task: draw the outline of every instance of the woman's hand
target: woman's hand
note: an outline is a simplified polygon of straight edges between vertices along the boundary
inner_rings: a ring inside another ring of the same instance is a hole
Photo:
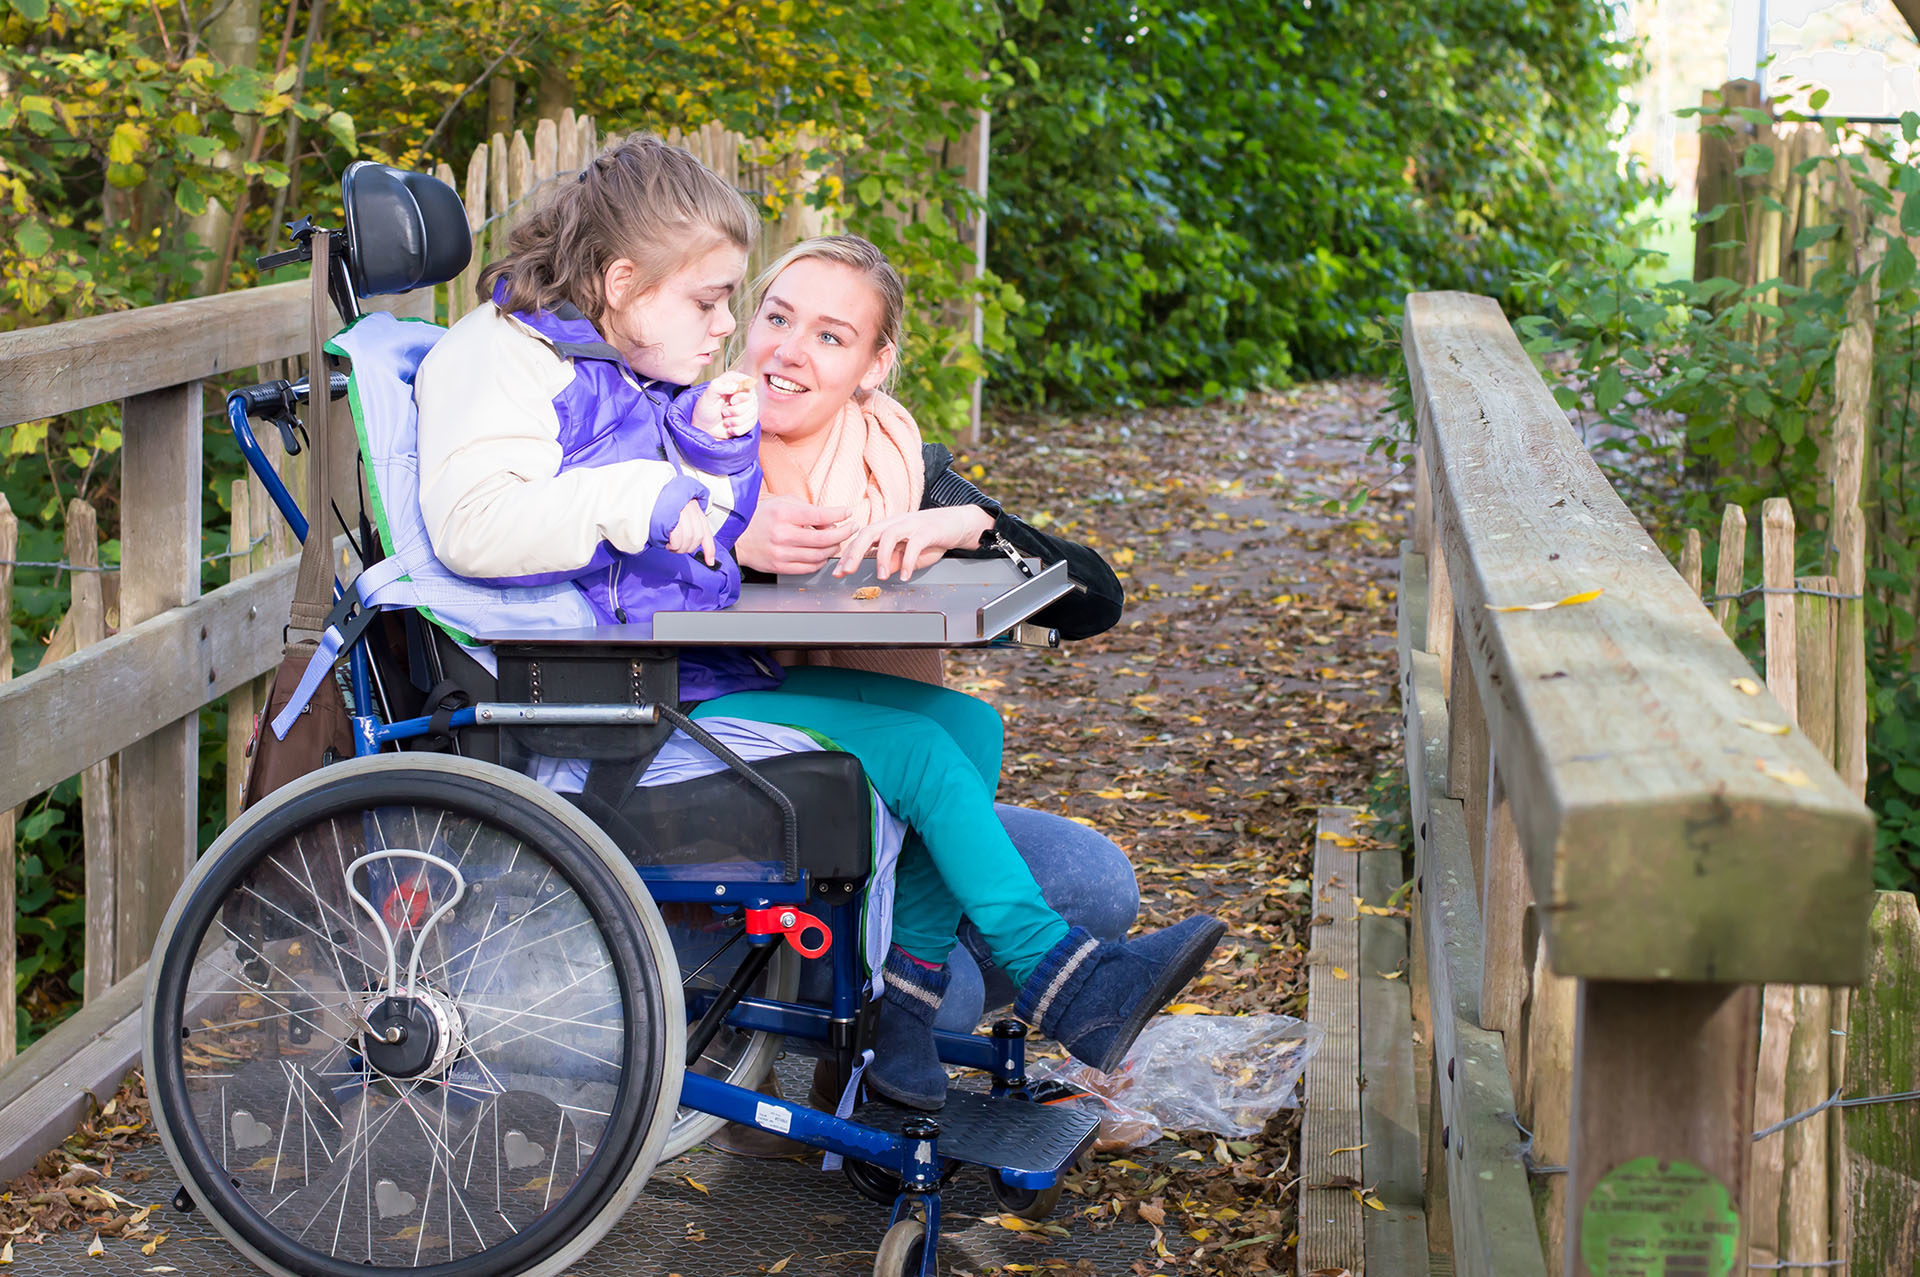
[[[909,581],[913,572],[929,566],[951,549],[978,547],[981,537],[994,526],[994,517],[978,505],[963,505],[920,510],[898,515],[865,527],[846,539],[839,552],[840,561],[834,575],[848,576],[868,553],[876,554],[878,579],[884,580],[897,571],[900,581]]]
[[[689,500],[667,542],[667,547],[675,553],[690,554],[699,551],[709,567],[717,566],[717,549],[714,535],[698,500]]]
[[[754,380],[744,372],[728,372],[714,379],[696,404],[691,415],[692,424],[715,440],[724,440],[748,434],[757,422],[758,403]]]
[[[734,546],[735,559],[746,568],[769,573],[808,574],[823,566],[846,539],[844,524],[850,513],[846,508],[815,506],[793,498],[768,494],[762,497],[749,524]]]

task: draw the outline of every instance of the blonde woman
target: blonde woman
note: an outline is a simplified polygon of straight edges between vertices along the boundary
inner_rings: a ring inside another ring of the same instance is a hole
[[[832,665],[787,659],[787,682],[776,692],[725,697],[700,711],[781,721],[781,702],[790,698],[848,700],[937,724],[969,764],[941,780],[987,801],[965,804],[965,825],[954,829],[902,812],[915,834],[901,860],[892,952],[870,1079],[878,1092],[899,1103],[935,1108],[946,1087],[930,1033],[954,978],[950,964],[962,923],[1018,1012],[1098,1067],[1114,1067],[1147,1019],[1199,970],[1224,929],[1213,919],[1196,918],[1137,941],[1118,941],[1137,907],[1137,892],[1123,855],[1104,839],[1078,839],[1079,865],[1054,826],[1081,827],[1054,817],[993,807],[1000,762],[1000,719],[989,705],[940,687],[933,653],[832,653]],[[946,449],[924,446],[910,415],[883,390],[897,362],[905,301],[900,276],[873,245],[854,236],[804,242],[768,270],[756,286],[740,359],[761,405],[763,497],[735,550],[745,568],[764,571],[811,571],[837,556],[845,573],[869,551],[878,556],[881,575],[904,578],[947,553],[1025,552],[1069,561],[1069,570],[1090,588],[1039,618],[1074,638],[1101,631],[1119,618],[1119,583],[1092,550],[1042,537],[952,472]],[[1007,832],[1025,825],[1033,843],[1056,848],[1060,856],[1022,856]],[[973,995],[956,1007],[956,1027],[972,1027],[982,1004]],[[1086,905],[1087,921],[1076,926],[1052,901]],[[1028,860],[1053,867],[1051,891],[1040,886]]]

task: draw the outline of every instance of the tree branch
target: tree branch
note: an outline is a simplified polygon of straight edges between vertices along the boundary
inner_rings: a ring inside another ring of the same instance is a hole
[[[526,34],[522,33],[513,40],[504,51],[475,78],[464,87],[448,106],[421,147],[422,156],[430,156],[434,145],[457,108],[478,86],[486,82],[504,61],[515,53],[527,39]]]

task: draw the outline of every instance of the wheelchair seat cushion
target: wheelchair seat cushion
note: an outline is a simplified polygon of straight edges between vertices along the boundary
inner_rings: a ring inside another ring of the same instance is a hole
[[[781,813],[773,801],[728,769],[692,779],[633,787],[616,807],[586,792],[564,795],[607,833],[649,878],[683,878],[694,881],[781,880],[783,843]],[[865,879],[872,862],[872,799],[863,768],[851,754],[821,750],[770,757],[751,764],[757,772],[791,801],[797,811],[800,870],[816,880]]]

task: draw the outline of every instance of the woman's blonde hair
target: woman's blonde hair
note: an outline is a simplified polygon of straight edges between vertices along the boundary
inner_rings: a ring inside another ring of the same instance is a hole
[[[892,346],[894,358],[880,389],[890,391],[899,369],[905,314],[905,284],[897,269],[879,248],[861,236],[841,234],[805,239],[780,256],[756,278],[750,291],[752,303],[748,318],[756,317],[773,282],[790,266],[802,260],[823,260],[846,266],[862,274],[881,303],[881,317],[873,348],[876,355]],[[744,341],[744,325],[740,334]]]
[[[568,302],[597,324],[610,301],[602,294],[605,268],[623,257],[636,265],[635,288],[644,293],[721,243],[749,251],[758,235],[759,217],[740,194],[683,148],[670,146],[652,134],[636,133],[611,142],[575,177],[561,178],[549,196],[510,233],[508,254],[486,267],[479,279],[481,297],[491,297],[496,279],[506,282],[499,304],[504,311],[541,312]]]

